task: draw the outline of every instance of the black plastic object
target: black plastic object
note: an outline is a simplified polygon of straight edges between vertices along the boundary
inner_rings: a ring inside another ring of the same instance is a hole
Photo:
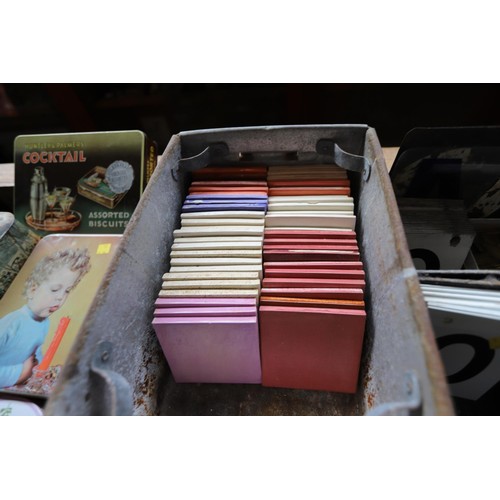
[[[456,199],[463,200],[470,217],[499,217],[500,210],[484,213],[476,205],[478,200],[494,187],[499,180],[500,168],[500,127],[461,127],[457,128],[414,128],[404,138],[390,173],[396,197]]]

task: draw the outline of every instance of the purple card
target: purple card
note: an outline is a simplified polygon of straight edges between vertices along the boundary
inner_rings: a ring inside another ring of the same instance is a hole
[[[250,306],[256,307],[256,298],[177,298],[173,297],[171,298],[160,298],[156,299],[155,304],[156,308],[175,308],[198,307],[252,307]]]
[[[261,369],[258,325],[257,316],[245,317],[155,318],[152,323],[176,383],[246,383],[259,384],[261,380]]]
[[[169,316],[157,317],[153,319],[153,326],[162,325],[199,325],[203,327],[207,327],[211,325],[232,325],[235,329],[236,332],[240,325],[245,325],[255,323],[257,320],[256,314],[255,316],[204,316],[182,317]]]
[[[183,205],[182,209],[182,213],[204,212],[209,211],[241,211],[245,210],[262,211],[266,211],[268,205],[264,203],[260,204],[256,203],[232,203],[230,204],[201,204]]]
[[[257,309],[256,304],[252,306],[244,307],[227,307],[223,306],[217,307],[193,307],[171,308],[159,308],[154,311],[154,317],[194,317],[198,316],[205,317],[222,317],[253,316],[257,315]]]
[[[201,201],[206,200],[239,200],[267,200],[268,196],[264,194],[257,194],[249,193],[247,194],[195,194],[187,195],[185,201],[199,200]]]
[[[267,204],[268,201],[267,198],[258,198],[236,197],[232,197],[234,198],[226,199],[215,198],[205,199],[186,199],[184,202],[185,205],[198,205],[223,204],[244,203]]]

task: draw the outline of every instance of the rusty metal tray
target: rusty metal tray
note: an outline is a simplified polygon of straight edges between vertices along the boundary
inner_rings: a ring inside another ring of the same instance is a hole
[[[121,245],[79,333],[56,388],[47,402],[45,412],[50,415],[124,414],[145,415],[276,415],[453,414],[453,409],[425,303],[421,293],[417,274],[409,254],[392,187],[375,130],[365,125],[308,125],[219,129],[185,132],[172,137],[127,228]],[[210,163],[233,164],[240,162],[264,164],[335,162],[349,169],[356,205],[357,231],[367,279],[367,326],[358,392],[352,395],[313,391],[274,389],[248,385],[175,384],[151,325],[155,300],[159,291],[173,239],[173,230],[179,227],[181,205],[190,181],[190,171]]]

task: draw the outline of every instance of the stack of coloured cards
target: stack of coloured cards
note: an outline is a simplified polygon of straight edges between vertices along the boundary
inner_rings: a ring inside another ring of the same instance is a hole
[[[167,281],[160,296],[217,296],[258,297],[259,286],[255,283],[244,283],[248,278],[247,274],[237,275],[250,272],[258,273],[257,280],[262,272],[262,246],[264,227],[264,218],[268,201],[265,168],[259,167],[232,168],[226,167],[207,167],[208,175],[202,169],[196,173],[182,208],[180,229],[174,231],[174,242],[170,256],[170,273],[177,274],[212,272],[211,282],[200,283],[201,287],[179,288]],[[234,280],[229,287],[224,283],[217,284],[216,280]],[[245,175],[252,179],[247,181]]]
[[[461,403],[474,401],[477,406],[495,401],[500,381],[500,290],[475,288],[468,286],[448,286],[420,284],[427,304],[447,378],[451,395],[462,399]],[[497,403],[489,403],[497,415]],[[472,406],[468,410],[475,410]]]
[[[170,256],[170,270],[164,276],[153,324],[176,382],[260,383],[261,377],[257,308],[261,285],[264,218],[267,207],[267,184],[265,179],[266,169],[261,167],[230,168],[226,167],[210,167],[196,172],[182,209],[180,229],[174,231],[174,241]]]
[[[354,230],[355,222],[353,200],[350,196],[349,180],[346,175],[346,171],[335,166],[316,166],[294,167],[270,167],[268,175],[269,195],[269,205],[266,220],[266,227],[281,228],[301,228],[345,229]]]
[[[356,391],[365,324],[364,290],[365,278],[354,229],[355,220],[353,200],[349,196],[349,183],[345,171],[333,166],[311,168],[311,174],[307,177],[305,168],[269,169],[269,190],[294,187],[298,195],[270,196],[263,247],[264,272],[259,311],[262,364],[262,382],[265,386],[334,391],[351,393]],[[325,184],[332,190],[336,188],[343,189],[342,194],[318,194]]]
[[[259,337],[256,302],[254,298],[217,298],[159,298],[156,302],[153,325],[175,380],[179,383],[246,383],[257,384],[261,382],[261,370],[259,350]]]

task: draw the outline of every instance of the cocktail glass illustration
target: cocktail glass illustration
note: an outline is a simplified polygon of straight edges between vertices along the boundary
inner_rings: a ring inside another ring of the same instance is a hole
[[[59,203],[63,211],[64,217],[66,218],[70,211],[70,209],[73,204],[75,200],[75,197],[69,196],[65,196],[67,197],[60,199]]]
[[[47,193],[45,199],[46,197],[47,206],[49,207],[50,211],[50,215],[49,220],[50,218],[53,222],[56,218],[54,212],[54,208],[56,204],[58,201],[58,196],[52,192],[53,193]]]
[[[53,194],[55,194],[57,198],[57,202],[60,206],[62,210],[62,214],[60,213],[57,214],[57,217],[60,217],[61,215],[65,215],[63,207],[61,202],[68,197],[71,193],[71,189],[68,187],[55,187],[53,191]]]
[[[71,191],[72,190],[68,187],[55,187],[53,191],[53,193],[57,196],[58,200],[59,201],[70,195]]]

